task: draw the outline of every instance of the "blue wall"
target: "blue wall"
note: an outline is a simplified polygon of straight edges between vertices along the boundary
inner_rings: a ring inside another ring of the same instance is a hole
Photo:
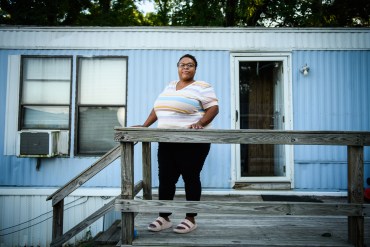
[[[295,51],[293,55],[293,86],[294,130],[337,130],[360,131],[370,131],[370,51]],[[295,183],[297,188],[330,189],[347,189],[347,147],[314,146],[295,146]],[[370,176],[370,148],[365,146],[365,179]],[[310,69],[308,76],[304,76],[297,70],[306,64]]]
[[[151,109],[155,98],[169,81],[177,79],[176,63],[179,57],[188,52],[196,56],[199,64],[196,79],[208,81],[213,84],[220,101],[220,113],[214,123],[214,128],[230,129],[231,108],[230,55],[229,51],[144,50],[0,50],[0,186],[61,186],[94,162],[97,157],[79,157],[48,159],[43,160],[39,171],[36,171],[36,160],[3,155],[5,122],[7,55],[74,55],[74,70],[76,56],[97,56],[101,55],[128,56],[128,73],[127,126],[140,124],[145,120]],[[292,51],[293,117],[295,130],[363,130],[370,131],[370,88],[369,77],[370,51]],[[347,189],[346,147],[306,146],[294,146],[295,167],[294,180],[296,189],[335,190],[343,190]],[[202,183],[205,188],[230,188],[231,172],[231,145],[215,144],[212,148],[202,173]],[[86,186],[120,187],[120,168],[118,160],[90,181]],[[141,146],[135,145],[135,180],[141,179]],[[152,146],[153,178],[153,185],[157,186],[156,151],[157,146],[154,142]],[[365,178],[370,176],[369,162],[370,158],[370,149],[365,147]],[[298,69],[307,63],[311,69],[308,76],[303,76]],[[76,84],[74,75],[72,84]],[[72,121],[74,121],[73,108]]]
[[[143,123],[150,111],[156,97],[169,82],[178,78],[176,65],[179,57],[186,53],[190,53],[196,56],[199,65],[197,69],[196,79],[207,81],[214,85],[216,93],[220,100],[220,115],[214,122],[214,128],[230,129],[230,77],[229,52],[220,51],[206,51],[134,50],[22,50],[15,51],[0,51],[0,73],[1,100],[0,145],[0,186],[61,186],[94,162],[97,158],[76,157],[66,158],[43,159],[40,170],[36,172],[36,159],[23,158],[21,159],[14,156],[3,156],[4,144],[4,122],[6,99],[7,55],[74,55],[74,70],[76,66],[75,60],[76,56],[107,56],[111,55],[118,56],[128,56],[128,71],[127,126]],[[202,174],[203,185],[210,188],[230,188],[230,147],[226,145],[213,145]],[[100,186],[115,187],[120,186],[120,166],[118,160],[91,180],[86,186]],[[141,148],[138,144],[135,148],[136,155],[135,162],[135,178],[137,182],[141,177],[141,167],[140,162]],[[157,146],[154,142],[152,146],[153,174],[153,185],[157,186],[156,151]],[[74,122],[74,109],[72,109],[72,122]],[[73,86],[76,79],[74,75]],[[73,129],[71,135],[74,136]]]

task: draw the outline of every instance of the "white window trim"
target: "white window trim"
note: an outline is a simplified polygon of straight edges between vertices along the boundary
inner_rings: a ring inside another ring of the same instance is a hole
[[[16,155],[16,142],[18,127],[19,94],[20,82],[20,73],[21,57],[18,55],[9,55],[8,58],[7,84],[6,98],[5,119],[4,149],[4,155]]]

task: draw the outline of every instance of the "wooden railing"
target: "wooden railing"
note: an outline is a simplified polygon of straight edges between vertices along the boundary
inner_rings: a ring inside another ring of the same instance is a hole
[[[62,246],[62,244],[66,242],[81,231],[97,220],[105,214],[114,208],[115,198],[71,229],[65,233],[63,233],[64,204],[64,198],[71,194],[75,190],[81,186],[98,173],[114,161],[121,156],[121,149],[120,145],[118,145],[109,151],[89,167],[79,174],[58,190],[47,198],[47,200],[52,200],[53,212],[52,239],[51,246]],[[136,194],[142,189],[140,182],[135,188]]]
[[[364,246],[364,215],[370,215],[370,207],[364,204],[363,189],[364,159],[364,146],[370,146],[370,132],[326,131],[288,131],[266,130],[185,130],[138,128],[116,128],[115,140],[120,142],[122,152],[121,165],[122,179],[121,198],[116,200],[115,209],[121,211],[122,222],[121,235],[121,245],[131,245],[134,237],[134,218],[136,212],[197,212],[228,213],[250,215],[273,215],[318,216],[326,216],[337,215],[348,216],[348,240],[358,247]],[[348,203],[329,204],[302,203],[287,202],[282,203],[270,202],[209,202],[205,201],[193,202],[167,201],[151,200],[151,153],[150,142],[216,143],[227,144],[269,144],[292,145],[336,145],[347,146],[348,160]],[[144,199],[150,200],[134,200],[134,142],[142,142],[143,148],[142,152],[143,160],[143,187]]]

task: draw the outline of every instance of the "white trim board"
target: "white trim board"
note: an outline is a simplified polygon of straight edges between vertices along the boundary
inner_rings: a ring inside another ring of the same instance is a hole
[[[183,50],[216,50],[239,51],[281,51],[304,50],[366,50],[370,48],[370,30],[365,28],[240,28],[168,27],[124,27],[118,28],[98,27],[0,27],[0,49],[126,49],[160,49]]]

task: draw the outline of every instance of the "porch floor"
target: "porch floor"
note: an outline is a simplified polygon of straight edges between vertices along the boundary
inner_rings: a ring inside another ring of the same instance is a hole
[[[145,214],[139,213],[135,219],[135,229],[139,232],[133,243],[133,246],[334,246],[338,247],[345,246],[353,246],[348,242],[347,217],[297,217],[293,216],[279,217],[255,217],[236,215],[221,215],[207,214],[203,213],[198,215],[197,220],[198,228],[189,234],[176,234],[170,229],[155,233],[147,230],[147,225],[157,217],[157,213],[151,213]],[[221,197],[217,196],[203,196],[202,200],[229,200],[252,201],[263,201],[260,196],[226,196]],[[365,219],[365,246],[370,246],[370,220],[367,216]],[[325,202],[345,202],[347,198],[321,197],[319,199]],[[178,224],[185,215],[175,214],[170,217],[174,225]],[[120,230],[119,225],[116,228],[116,234],[112,234],[111,244],[117,243]]]

